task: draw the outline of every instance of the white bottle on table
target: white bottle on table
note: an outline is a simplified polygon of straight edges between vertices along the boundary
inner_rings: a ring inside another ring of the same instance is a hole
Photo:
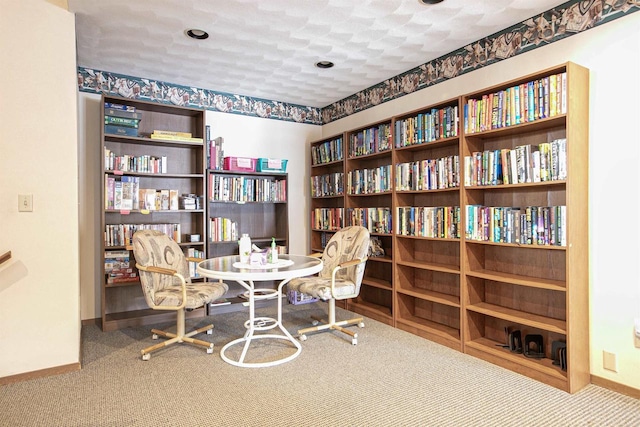
[[[278,262],[278,255],[277,248],[275,240],[275,238],[272,238],[271,249],[270,247],[269,258],[269,263],[274,264]]]
[[[239,241],[239,249],[240,259],[241,263],[245,264],[249,264],[252,244],[251,245],[251,240],[248,234],[244,233],[241,237]]]

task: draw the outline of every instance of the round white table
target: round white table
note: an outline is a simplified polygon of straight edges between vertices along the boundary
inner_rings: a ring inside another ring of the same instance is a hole
[[[302,348],[300,343],[282,326],[282,290],[284,285],[294,278],[308,276],[319,272],[323,266],[322,261],[318,258],[300,255],[279,255],[278,263],[261,266],[241,264],[239,255],[233,255],[208,259],[198,263],[197,270],[201,275],[209,278],[235,281],[245,288],[248,299],[250,315],[245,324],[246,331],[243,337],[234,340],[226,344],[221,350],[221,358],[232,365],[243,367],[263,367],[274,366],[292,360],[300,354]],[[288,356],[275,360],[266,362],[245,362],[245,358],[252,341],[257,339],[267,340],[272,339],[289,341],[295,348],[295,352]],[[277,296],[278,302],[277,319],[266,317],[255,317],[255,303],[256,299],[272,298]],[[237,360],[229,358],[225,353],[230,347],[244,342],[242,353]],[[260,281],[281,281],[276,289],[259,289],[255,287],[255,283]],[[270,330],[278,327],[283,334],[255,334],[258,332]]]

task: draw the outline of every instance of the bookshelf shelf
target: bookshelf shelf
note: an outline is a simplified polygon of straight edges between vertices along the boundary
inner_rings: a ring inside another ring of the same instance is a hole
[[[386,119],[339,135],[345,143],[343,161],[331,162],[331,172],[344,172],[345,194],[328,197],[312,197],[312,211],[319,207],[340,212],[342,221],[312,225],[311,248],[320,251],[330,232],[348,224],[372,210],[389,209],[392,219],[388,232],[381,233],[381,226],[371,227],[371,235],[381,239],[386,261],[369,258],[360,297],[347,301],[346,308],[573,393],[589,384],[588,307],[588,226],[587,219],[589,70],[569,62]],[[543,336],[544,359],[532,359],[500,347],[505,344],[505,330]],[[554,343],[566,344],[567,370],[555,365]],[[320,165],[311,165],[312,176],[329,172]],[[376,182],[375,186],[353,188],[356,181]],[[361,170],[377,170],[373,176],[354,175]],[[312,147],[324,144],[326,140],[311,143]],[[374,135],[385,135],[376,141]]]
[[[193,109],[114,97],[103,95],[101,105],[101,122],[107,116],[129,117],[139,121],[135,132],[130,129],[120,129],[136,135],[121,135],[106,133],[102,125],[101,138],[104,149],[101,164],[103,177],[101,191],[105,196],[101,208],[101,259],[103,283],[101,297],[102,329],[106,331],[132,326],[145,325],[172,320],[176,313],[162,313],[148,308],[138,281],[109,283],[121,274],[135,274],[133,253],[126,248],[134,231],[144,227],[160,227],[174,238],[189,256],[205,255],[205,246],[203,242],[191,242],[188,236],[196,234],[205,236],[205,209],[184,209],[180,206],[180,196],[190,194],[202,197],[206,192],[204,146],[202,141],[183,141],[167,139],[153,139],[149,136],[156,131],[182,132],[190,134],[192,138],[203,139],[205,131],[203,110]],[[107,268],[105,260],[114,256],[114,250],[120,254],[115,259],[118,266],[128,262],[127,268]],[[193,310],[189,316],[204,316],[204,310]],[[104,103],[116,104],[123,107],[109,106]],[[123,199],[118,207],[117,198]]]

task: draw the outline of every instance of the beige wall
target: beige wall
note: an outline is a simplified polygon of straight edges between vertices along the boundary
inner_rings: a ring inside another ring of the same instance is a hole
[[[10,249],[14,257],[9,264],[0,268],[0,377],[78,363],[80,338],[78,239],[78,202],[76,85],[74,15],[43,0],[0,0],[0,139],[0,253]],[[18,194],[33,194],[33,212],[18,212]]]
[[[635,343],[640,343],[633,335],[633,319],[640,316],[640,229],[634,225],[640,197],[640,175],[637,171],[640,163],[640,134],[638,104],[640,97],[640,12],[628,16],[566,39],[456,78],[324,126],[323,135],[328,136],[443,100],[451,98],[568,61],[575,62],[590,69],[590,170],[589,189],[589,219],[590,251],[590,353],[592,374],[640,390],[640,348],[635,348]],[[618,374],[603,369],[603,351],[616,353],[618,362]]]

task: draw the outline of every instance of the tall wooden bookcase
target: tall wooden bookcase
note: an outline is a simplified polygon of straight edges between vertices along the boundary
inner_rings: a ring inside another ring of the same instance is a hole
[[[368,259],[361,296],[347,302],[347,308],[415,334],[523,374],[573,394],[589,383],[588,288],[588,139],[589,71],[570,62],[467,94],[343,133],[346,141],[380,125],[389,124],[393,134],[391,151],[367,150],[355,154],[348,148],[344,165],[346,196],[331,203],[345,208],[345,225],[351,224],[354,209],[389,207],[394,214],[390,233],[372,232],[381,238],[386,251],[384,260]],[[352,171],[372,170],[391,164],[392,190],[360,194],[349,189],[348,176]],[[437,188],[416,184],[424,163],[437,163],[446,174],[446,183]],[[428,139],[417,125],[429,113],[453,121],[438,138]],[[322,249],[316,229],[312,231],[312,250]],[[556,364],[565,355],[566,367]],[[314,210],[320,201],[311,198]]]
[[[385,251],[385,257],[371,257],[366,266],[363,280],[359,295],[355,298],[347,301],[347,308],[358,313],[365,315],[387,324],[393,325],[393,312],[392,257],[393,251],[392,228],[392,120],[384,120],[346,133],[347,153],[345,164],[345,225],[361,225],[369,229],[370,235],[379,239]]]
[[[112,251],[125,251],[130,242],[131,232],[140,227],[152,227],[164,224],[173,226],[175,239],[186,252],[190,249],[205,254],[205,209],[202,205],[194,209],[184,209],[179,202],[166,209],[161,205],[159,211],[140,204],[140,198],[134,196],[135,203],[125,208],[109,205],[108,196],[111,191],[108,187],[109,177],[118,181],[134,179],[138,189],[173,190],[174,196],[192,195],[202,198],[205,194],[205,160],[203,139],[205,135],[204,111],[200,110],[107,96],[102,96],[100,121],[105,120],[105,102],[133,107],[140,119],[136,136],[107,133],[102,125],[101,138],[105,155],[101,156],[102,192],[105,196],[101,205],[101,247],[99,263],[102,267],[101,301],[102,327],[105,331],[128,327],[171,321],[176,314],[149,309],[145,301],[139,281],[110,283],[104,261],[105,254]],[[169,135],[164,139],[151,139],[150,134],[157,130],[190,134],[191,138],[175,138]],[[109,151],[121,164],[113,167],[106,155]],[[192,310],[188,315],[192,317],[204,316],[205,309]],[[148,165],[164,163],[165,170],[154,170]],[[190,235],[200,235],[199,241],[190,241]],[[134,260],[133,253],[129,250],[129,259],[133,268]],[[114,233],[118,238],[112,240]]]
[[[461,351],[460,252],[459,218],[460,206],[460,185],[461,173],[459,155],[459,100],[456,98],[403,115],[394,118],[394,251],[395,323],[396,327]]]
[[[531,107],[510,112],[512,126],[466,126],[462,141],[461,156],[470,156],[474,153],[516,152],[516,168],[510,168],[508,183],[467,183],[462,194],[463,224],[478,224],[472,217],[476,211],[490,206],[489,237],[483,239],[471,231],[464,236],[462,245],[463,335],[465,352],[529,376],[569,392],[575,392],[589,383],[588,288],[588,135],[589,71],[571,62],[562,65],[535,73],[463,96],[462,105],[489,103],[492,97],[518,99],[524,95]],[[508,332],[520,332],[525,353],[525,337],[542,337],[544,358],[528,357],[505,348]],[[567,370],[553,364],[553,342],[566,344]],[[526,159],[538,157],[548,170],[542,177],[530,176]],[[520,234],[510,232],[508,223],[524,221]],[[506,119],[497,117],[494,123]],[[542,148],[551,142],[551,148]]]

